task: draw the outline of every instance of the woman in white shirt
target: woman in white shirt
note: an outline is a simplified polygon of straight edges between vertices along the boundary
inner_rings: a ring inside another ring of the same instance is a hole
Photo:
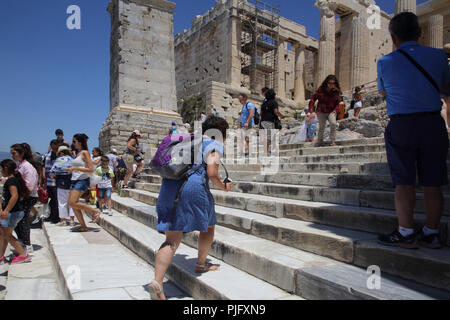
[[[76,158],[72,162],[72,167],[66,170],[70,173],[72,173],[71,186],[71,190],[69,198],[69,204],[81,225],[79,229],[74,230],[74,232],[89,232],[83,217],[82,210],[90,212],[94,215],[92,223],[97,223],[100,216],[100,211],[89,206],[89,205],[79,202],[80,198],[85,192],[89,190],[90,184],[90,177],[94,170],[94,165],[90,156],[87,143],[88,137],[84,134],[76,134],[73,138],[73,143],[77,152]]]

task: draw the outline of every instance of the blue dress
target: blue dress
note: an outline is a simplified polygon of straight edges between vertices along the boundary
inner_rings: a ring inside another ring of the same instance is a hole
[[[156,207],[158,216],[158,223],[157,228],[158,232],[162,233],[166,231],[181,231],[184,233],[189,233],[194,231],[207,232],[209,227],[217,224],[215,209],[215,203],[209,187],[209,179],[207,175],[205,167],[201,168],[189,176],[188,180],[183,189],[180,198],[176,212],[172,220],[172,224],[170,224],[170,220],[174,203],[179,190],[184,181],[170,180],[163,179]],[[203,159],[204,163],[211,152],[215,151],[223,155],[224,151],[224,147],[222,143],[205,137],[202,144]]]

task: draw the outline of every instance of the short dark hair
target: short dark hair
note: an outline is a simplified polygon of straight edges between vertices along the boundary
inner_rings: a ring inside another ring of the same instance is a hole
[[[109,158],[106,156],[102,156],[101,158],[101,162],[108,162],[109,164]]]
[[[239,96],[241,96],[245,99],[249,99],[248,98],[247,94],[243,93],[240,93]]]
[[[226,133],[229,126],[228,122],[224,119],[220,117],[218,117],[214,115],[209,115],[202,125],[202,133],[204,134],[209,130],[215,129],[220,131],[224,140],[226,137]]]
[[[273,89],[269,89],[266,91],[266,95],[265,96],[267,100],[274,100],[276,98],[276,94],[274,90]]]
[[[261,91],[263,94],[267,92],[269,89],[268,87],[265,87],[261,89]]]
[[[64,134],[62,129],[58,129],[55,131],[55,135],[59,135],[62,134],[63,135]]]
[[[59,141],[55,139],[53,139],[52,141],[51,139],[50,146],[53,145],[58,145],[59,143]]]
[[[421,30],[418,18],[414,13],[408,12],[403,12],[398,14],[391,19],[389,26],[389,32],[399,40],[402,42],[411,41],[416,41],[420,38]]]

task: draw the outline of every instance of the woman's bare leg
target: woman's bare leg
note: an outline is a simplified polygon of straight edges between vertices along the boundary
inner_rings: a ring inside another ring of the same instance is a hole
[[[5,237],[9,243],[13,246],[16,251],[21,257],[25,257],[27,254],[24,250],[19,240],[16,239],[12,234],[12,233],[14,229],[12,228],[3,228],[3,232]]]
[[[168,268],[172,262],[173,257],[175,254],[182,240],[183,234],[181,231],[166,231],[166,240],[161,246],[156,256],[155,263],[155,279],[162,287],[164,278]],[[164,299],[166,297],[161,297]]]

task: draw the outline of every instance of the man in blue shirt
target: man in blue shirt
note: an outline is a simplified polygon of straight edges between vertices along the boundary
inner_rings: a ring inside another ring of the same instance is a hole
[[[421,46],[418,42],[421,32],[417,16],[412,13],[406,12],[396,15],[391,21],[389,27],[393,42],[397,50],[378,60],[378,85],[381,94],[386,97],[388,114],[391,119],[385,134],[387,157],[393,183],[396,188],[395,203],[399,221],[399,228],[389,235],[379,236],[379,242],[384,245],[414,249],[418,248],[418,244],[429,248],[438,249],[442,247],[438,234],[438,230],[443,209],[443,197],[441,187],[448,184],[447,169],[446,163],[449,145],[449,140],[444,120],[440,115],[442,107],[441,94],[447,94],[450,87],[450,72],[445,52],[442,50]],[[416,172],[418,173],[419,183],[424,189],[425,207],[427,222],[423,229],[415,233],[413,216],[415,201]]]
[[[246,130],[251,129],[254,125],[254,117],[256,110],[256,109],[253,103],[249,102],[248,101],[248,96],[245,94],[240,94],[238,97],[239,102],[243,105],[241,112],[239,127],[240,128]],[[245,139],[247,152],[245,153],[245,157],[249,157],[249,139],[247,135]]]

